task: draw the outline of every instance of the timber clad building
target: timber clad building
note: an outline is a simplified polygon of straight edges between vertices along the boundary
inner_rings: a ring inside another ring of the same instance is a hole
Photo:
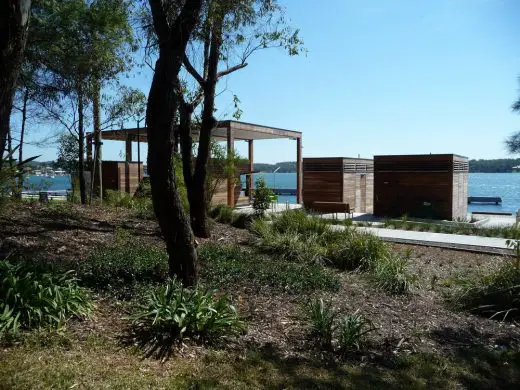
[[[373,213],[373,182],[374,178],[373,167],[373,161],[369,159],[335,157],[327,158],[303,158],[303,198],[304,206],[309,209],[313,208],[313,202],[336,202],[349,204],[351,209],[357,212]]]
[[[468,158],[453,154],[439,154],[437,155],[398,155],[374,156],[374,215],[384,217],[399,217],[406,214],[410,217],[424,218],[445,219],[449,220],[467,217]]]

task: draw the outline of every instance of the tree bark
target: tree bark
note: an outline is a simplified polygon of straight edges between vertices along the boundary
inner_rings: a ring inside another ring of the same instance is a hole
[[[211,41],[207,66],[207,77],[204,83],[204,99],[197,157],[193,175],[190,205],[190,211],[192,227],[196,236],[205,238],[210,237],[210,233],[209,222],[207,212],[209,200],[206,195],[207,193],[207,170],[210,153],[211,141],[211,133],[216,126],[217,122],[214,116],[216,87],[218,80],[217,74],[222,42],[222,18],[217,18],[214,23],[211,35]]]
[[[177,188],[174,165],[174,114],[178,108],[179,100],[176,94],[177,78],[188,41],[199,17],[202,0],[188,0],[171,26],[169,24],[162,0],[149,0],[154,22],[154,27],[159,39],[159,54],[149,95],[146,114],[148,139],[148,164],[154,209],[166,244],[169,257],[169,270],[170,276],[179,278],[184,285],[194,285],[198,279],[198,264],[194,238],[188,218],[184,212]]]
[[[27,35],[31,2],[30,0],[3,0],[0,4],[0,153],[0,157],[4,154],[7,138],[9,130],[12,105],[17,83],[21,68]],[[0,169],[2,168],[3,159],[0,158]]]
[[[84,149],[85,136],[84,131],[84,116],[83,99],[84,99],[82,86],[80,81],[77,87],[78,101],[78,135],[79,139],[78,158],[78,170],[80,189],[80,194],[81,204],[85,205],[87,203],[86,188],[85,178]]]
[[[92,168],[92,184],[94,189],[93,194],[95,197],[102,198],[103,191],[102,186],[102,150],[101,129],[100,106],[100,98],[101,90],[99,82],[95,81],[93,96],[93,117],[94,139],[95,152],[93,157],[95,157]]]

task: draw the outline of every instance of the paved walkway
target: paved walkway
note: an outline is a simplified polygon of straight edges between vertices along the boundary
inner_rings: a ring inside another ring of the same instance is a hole
[[[357,227],[357,229],[367,231],[377,236],[386,241],[411,244],[425,245],[487,253],[512,254],[513,251],[507,247],[505,239],[501,238],[475,236],[451,234],[423,232],[381,228]],[[332,225],[336,228],[344,228],[340,225]]]

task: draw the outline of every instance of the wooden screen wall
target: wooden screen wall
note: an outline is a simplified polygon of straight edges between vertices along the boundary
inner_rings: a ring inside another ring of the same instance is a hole
[[[129,163],[117,161],[103,161],[102,175],[103,179],[103,190],[111,190],[124,192],[128,192],[133,195],[139,186],[138,167],[138,162],[133,162]],[[140,165],[140,173],[142,179],[144,172],[142,162]]]
[[[467,210],[467,158],[454,155],[406,155],[402,156],[374,156],[374,214],[378,216],[399,217],[406,214],[410,217],[444,219],[466,218]]]
[[[338,202],[348,203],[356,212],[372,212],[373,208],[373,161],[368,159],[346,158],[303,158],[303,200],[305,208],[312,208],[313,201]]]

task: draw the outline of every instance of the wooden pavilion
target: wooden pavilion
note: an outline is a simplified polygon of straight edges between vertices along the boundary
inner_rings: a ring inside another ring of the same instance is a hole
[[[254,141],[269,139],[289,139],[296,140],[296,166],[297,174],[296,193],[297,203],[302,203],[302,133],[297,131],[283,129],[230,120],[219,121],[218,126],[212,131],[212,137],[218,141],[226,141],[228,153],[233,150],[235,141],[246,141],[248,145],[248,168],[240,172],[247,175],[246,188],[252,189],[254,181],[253,173],[254,155]],[[130,128],[126,129],[101,131],[102,140],[124,141],[126,145],[125,152],[125,161],[104,161],[102,171],[103,188],[115,189],[133,194],[144,174],[143,166],[140,154],[140,142],[147,142],[147,128]],[[227,204],[232,208],[236,203],[235,185],[233,179],[227,179]],[[93,133],[87,133],[87,162],[92,161],[93,149]],[[138,142],[138,152],[137,161],[132,160],[132,142]],[[249,202],[252,197],[252,191],[248,191]],[[198,131],[194,130],[193,135],[196,140]]]

